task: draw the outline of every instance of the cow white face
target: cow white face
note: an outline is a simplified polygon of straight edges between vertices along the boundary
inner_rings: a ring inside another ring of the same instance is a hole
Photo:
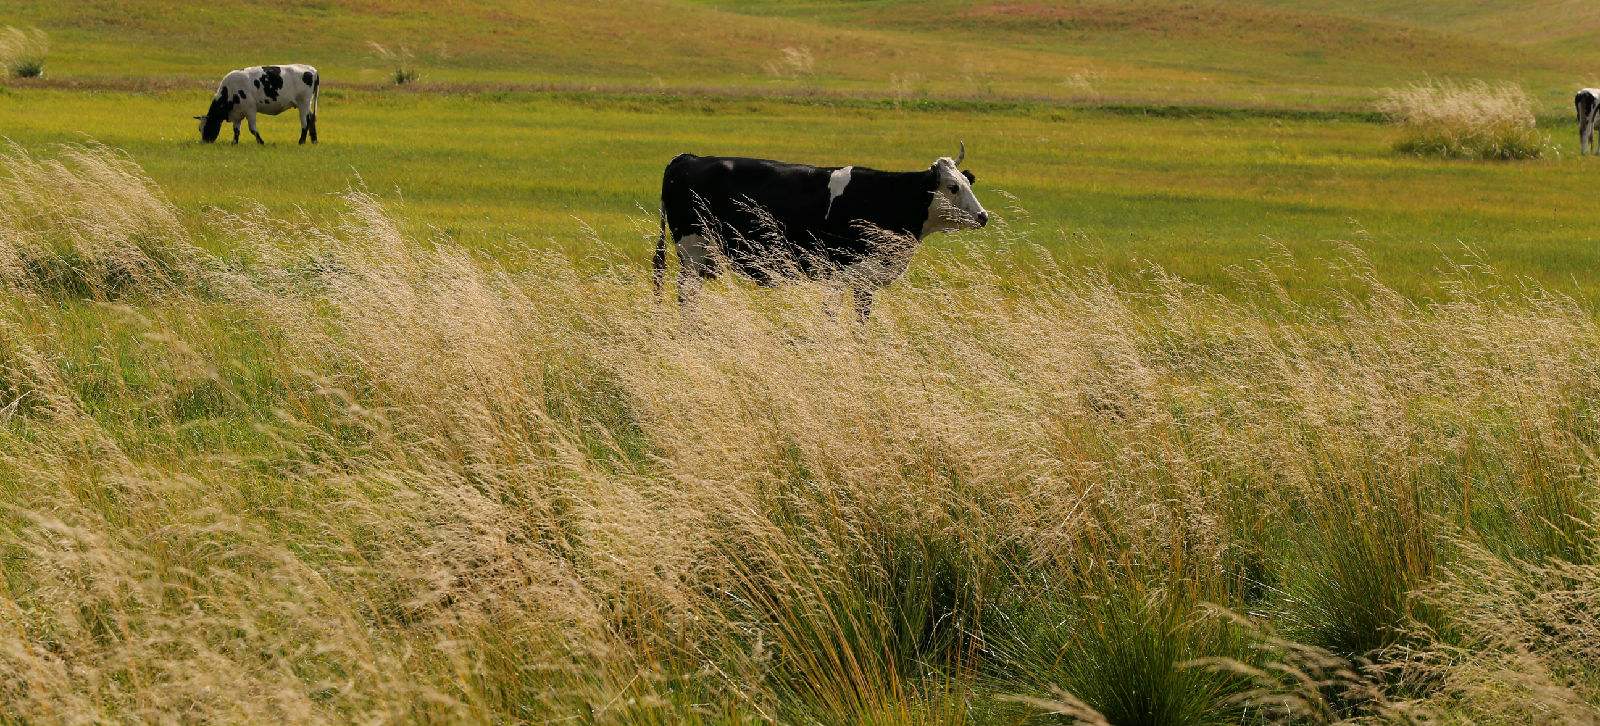
[[[955,160],[943,156],[935,162],[931,170],[937,181],[932,197],[928,217],[923,230],[924,236],[934,232],[947,232],[984,227],[988,223],[988,214],[973,192],[972,185],[976,178],[970,173],[959,169]]]

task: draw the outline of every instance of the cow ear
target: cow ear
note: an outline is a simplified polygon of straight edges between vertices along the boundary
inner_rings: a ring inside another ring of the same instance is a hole
[[[975,175],[971,172],[967,170],[962,170],[961,172],[966,178],[970,184],[975,184],[976,180]]]

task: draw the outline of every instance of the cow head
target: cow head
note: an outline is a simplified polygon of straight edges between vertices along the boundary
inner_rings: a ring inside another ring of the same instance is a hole
[[[214,98],[206,114],[194,117],[198,122],[198,128],[202,141],[208,143],[214,142],[219,136],[223,123],[227,121],[234,104],[226,91],[219,91],[218,95]]]
[[[972,188],[975,178],[972,173],[959,168],[965,156],[964,141],[956,158],[942,157],[935,162],[930,170],[935,183],[927,221],[924,227],[924,234],[935,232],[946,232],[983,227],[987,224],[989,215],[977,199]]]

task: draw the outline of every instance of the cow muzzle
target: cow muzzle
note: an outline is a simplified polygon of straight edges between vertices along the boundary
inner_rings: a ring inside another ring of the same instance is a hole
[[[979,227],[985,227],[989,220],[989,214],[985,211],[981,211],[974,217]]]

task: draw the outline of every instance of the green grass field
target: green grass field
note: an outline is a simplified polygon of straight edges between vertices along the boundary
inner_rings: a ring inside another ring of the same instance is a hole
[[[1600,233],[1589,212],[1600,161],[1578,157],[1570,97],[1600,60],[1600,10],[1571,0],[1308,3],[1303,0],[388,2],[347,0],[15,2],[0,4],[0,26],[41,27],[52,41],[42,79],[0,79],[0,318],[0,724],[119,722],[1255,724],[1593,722],[1600,713],[1600,316]],[[723,281],[687,313],[654,298],[648,278],[662,166],[680,151],[912,170],[963,142],[996,225],[930,240],[865,325],[839,313],[838,291],[803,283],[771,291]],[[1402,132],[1373,112],[1382,89],[1432,78],[1507,80],[1527,89],[1549,147],[1534,161],[1462,161],[1396,153]],[[321,145],[299,147],[293,113],[260,122],[268,146],[199,143],[193,117],[228,68],[293,60],[322,69]],[[397,87],[372,42],[411,52],[421,80]]]
[[[1364,120],[1205,114],[1168,116],[1036,106],[896,108],[868,102],[785,102],[580,94],[439,94],[369,91],[330,92],[323,102],[324,144],[301,149],[293,115],[262,121],[268,148],[199,145],[190,115],[203,109],[204,93],[122,94],[23,89],[9,91],[0,114],[5,137],[30,148],[91,139],[125,150],[157,180],[182,210],[198,219],[213,207],[235,212],[260,202],[281,215],[298,208],[325,222],[338,206],[338,194],[358,184],[397,203],[403,219],[481,249],[567,244],[586,226],[643,265],[654,236],[654,209],[664,162],[681,151],[800,159],[822,165],[854,163],[890,169],[920,168],[964,139],[984,198],[1011,223],[1037,227],[1035,239],[1073,264],[1126,272],[1154,263],[1189,279],[1226,289],[1231,269],[1287,250],[1308,272],[1293,283],[1316,295],[1318,269],[1342,241],[1357,244],[1371,253],[1384,281],[1413,296],[1433,292],[1445,259],[1479,256],[1501,271],[1589,299],[1600,287],[1600,249],[1588,215],[1591,163],[1574,155],[1571,128],[1549,128],[1563,152],[1544,160],[1516,163],[1468,163],[1397,156],[1390,149],[1395,131]],[[934,238],[935,245],[957,244],[958,238]]]

